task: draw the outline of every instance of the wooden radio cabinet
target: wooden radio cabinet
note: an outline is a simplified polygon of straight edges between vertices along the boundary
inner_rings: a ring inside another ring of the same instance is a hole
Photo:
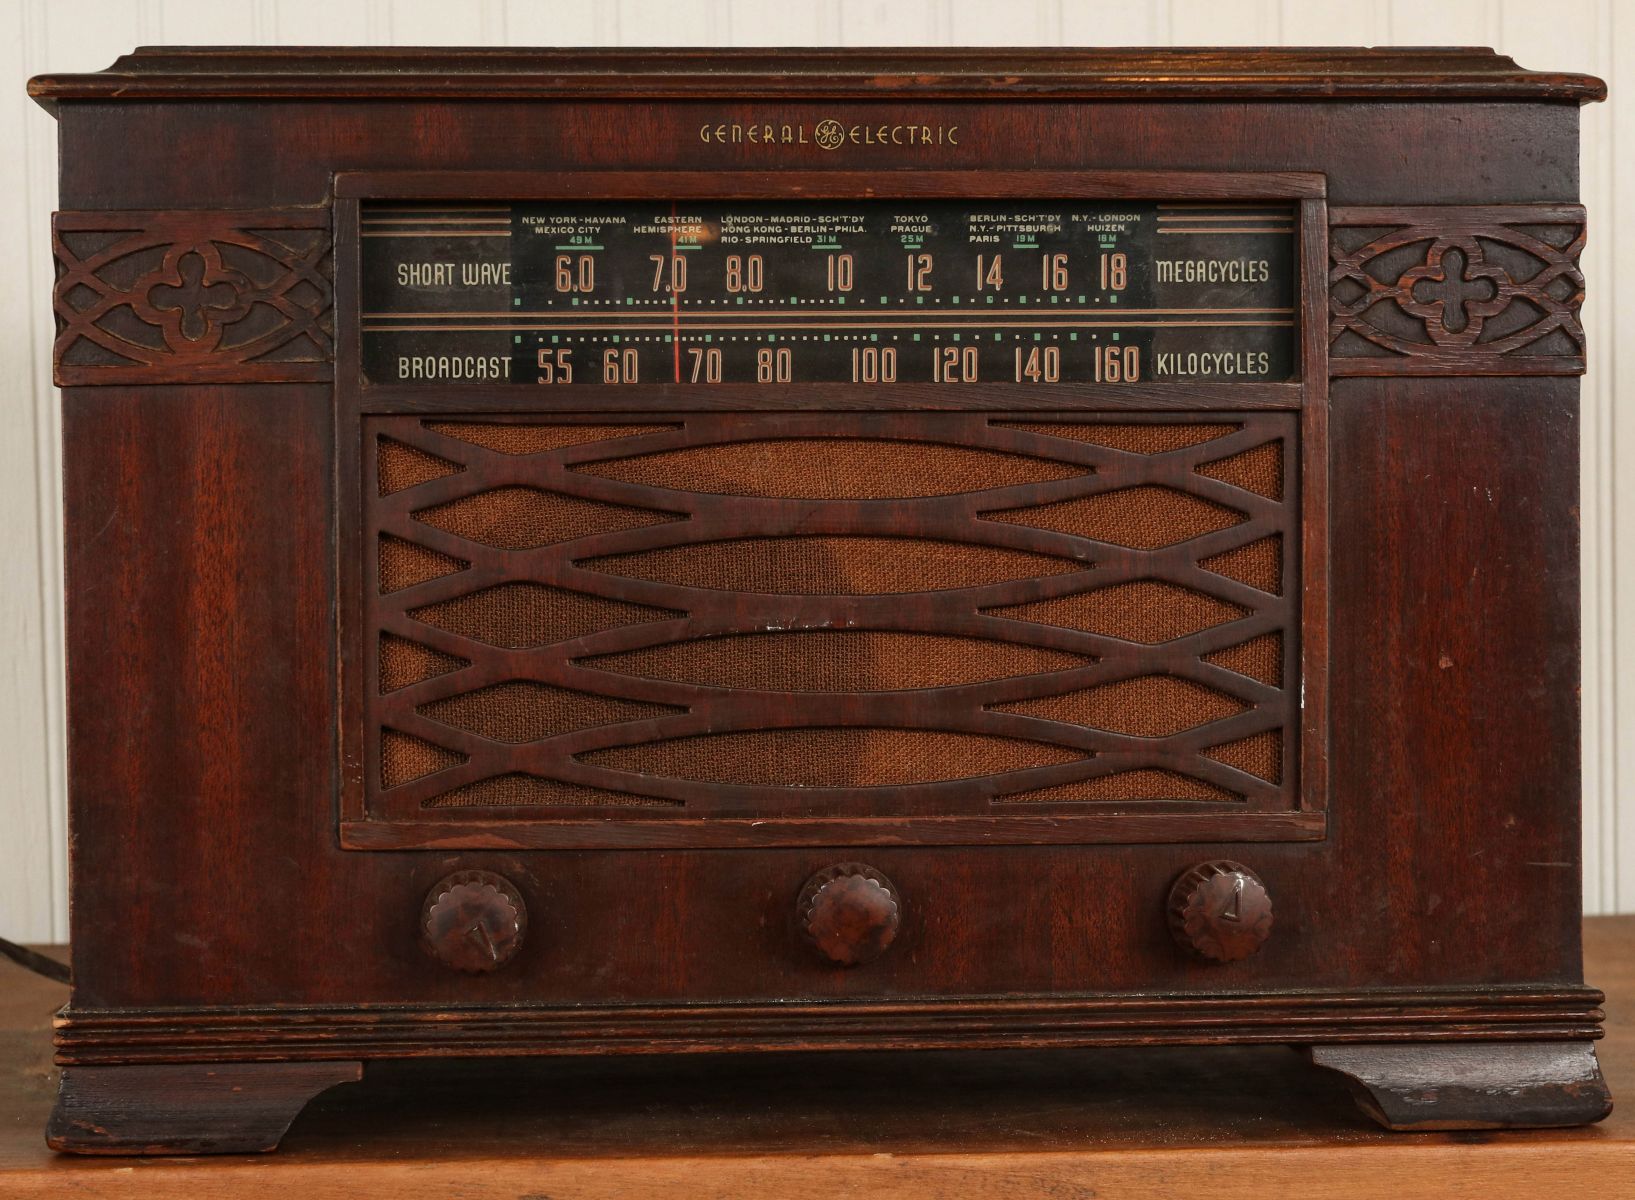
[[[1594,1055],[1602,998],[1580,978],[1577,381],[1584,368],[1577,106],[1605,94],[1595,78],[1526,72],[1488,51],[487,51],[143,49],[96,75],[40,77],[31,90],[61,121],[55,373],[63,392],[74,984],[56,1032],[62,1083],[50,1144],[101,1153],[272,1149],[305,1100],[381,1058],[423,1056],[1288,1042],[1351,1080],[1366,1111],[1395,1129],[1593,1122],[1610,1106]]]

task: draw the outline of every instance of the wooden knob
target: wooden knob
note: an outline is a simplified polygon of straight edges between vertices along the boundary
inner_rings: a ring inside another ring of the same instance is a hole
[[[820,955],[840,966],[853,966],[875,960],[892,944],[900,927],[902,906],[895,888],[883,874],[863,864],[845,863],[818,872],[807,881],[797,901],[797,919],[804,934]]]
[[[1273,917],[1269,895],[1263,881],[1250,869],[1238,863],[1225,860],[1198,864],[1181,875],[1171,889],[1168,906],[1169,927],[1180,945],[1218,963],[1250,957],[1265,943],[1272,929]]]
[[[525,904],[517,890],[503,877],[483,870],[453,873],[440,881],[428,892],[422,912],[422,935],[424,948],[435,958],[454,970],[476,973],[496,970],[515,956],[523,943],[527,924]]]

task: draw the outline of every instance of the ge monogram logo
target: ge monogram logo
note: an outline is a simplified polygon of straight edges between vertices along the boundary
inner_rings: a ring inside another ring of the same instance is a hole
[[[815,128],[814,137],[817,145],[824,150],[833,150],[838,148],[842,145],[845,135],[843,126],[839,122],[832,119],[827,119],[820,122]]]

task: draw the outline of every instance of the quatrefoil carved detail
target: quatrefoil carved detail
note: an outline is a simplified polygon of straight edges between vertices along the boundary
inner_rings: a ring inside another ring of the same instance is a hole
[[[1575,205],[1385,208],[1338,208],[1331,211],[1330,334],[1332,375],[1437,374],[1575,374],[1583,371],[1584,333],[1580,317],[1585,281],[1577,264],[1585,243],[1584,210]]]
[[[167,256],[167,266],[175,259],[174,272],[167,278],[156,278],[147,286],[146,303],[162,319],[166,342],[174,348],[179,340],[216,343],[224,326],[242,319],[249,309],[243,298],[254,287],[242,274],[225,268],[215,247],[207,244]]]
[[[1424,321],[1430,338],[1439,345],[1464,345],[1476,343],[1487,319],[1502,312],[1511,305],[1515,282],[1503,269],[1487,265],[1477,239],[1461,239],[1456,242],[1440,240],[1429,249],[1426,264],[1405,272],[1399,281],[1403,294],[1396,300],[1404,310]]]
[[[61,212],[54,219],[54,248],[57,270],[54,298],[58,327],[55,362],[58,385],[321,381],[332,377],[333,339],[331,236],[327,209],[304,210],[116,212]]]

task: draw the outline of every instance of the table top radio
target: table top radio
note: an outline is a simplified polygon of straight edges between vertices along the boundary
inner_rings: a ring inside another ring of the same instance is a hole
[[[1351,1081],[1366,1112],[1395,1129],[1592,1122],[1609,1106],[1593,1050],[1601,1015],[1580,966],[1577,459],[1585,214],[1578,204],[1578,106],[1605,94],[1595,78],[1528,72],[1486,50],[564,51],[144,48],[97,74],[42,76],[31,90],[60,120],[55,369],[63,397],[74,987],[56,1033],[63,1083],[48,1137],[61,1150],[112,1153],[272,1149],[307,1099],[386,1057],[1288,1042]]]

